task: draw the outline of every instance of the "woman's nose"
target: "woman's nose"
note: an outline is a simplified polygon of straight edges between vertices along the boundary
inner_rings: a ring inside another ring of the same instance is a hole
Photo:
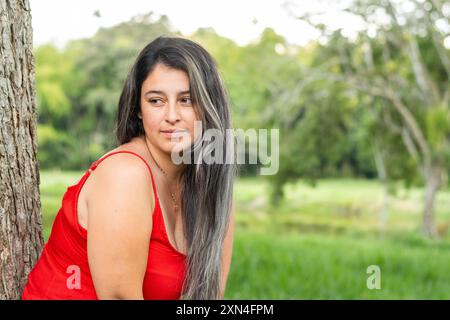
[[[178,107],[176,101],[174,102],[169,102],[167,106],[166,116],[166,120],[171,123],[174,123],[181,119],[180,118]]]

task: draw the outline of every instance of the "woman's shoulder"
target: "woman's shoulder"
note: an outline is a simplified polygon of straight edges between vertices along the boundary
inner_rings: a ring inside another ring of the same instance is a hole
[[[104,162],[108,162],[109,165],[102,164],[101,167],[110,167],[114,172],[115,166],[119,167],[117,169],[123,168],[126,170],[133,168],[141,168],[141,170],[146,169],[149,171],[148,160],[146,157],[145,150],[143,150],[142,146],[137,139],[132,139],[131,141],[121,145],[107,152],[99,158],[96,162],[96,167]]]
[[[96,165],[95,171],[97,176],[104,175],[111,178],[125,178],[125,179],[134,177],[135,178],[142,176],[147,176],[143,173],[147,172],[149,175],[149,169],[145,159],[137,153],[133,152],[112,152],[106,154]]]
[[[128,193],[132,191],[153,191],[152,187],[151,172],[148,163],[139,147],[134,144],[128,143],[120,146],[106,153],[99,159],[95,165],[95,170],[91,173],[92,187],[91,189],[95,195],[103,190],[114,190],[118,192]]]
[[[148,197],[153,193],[152,182],[150,174],[146,164],[140,159],[127,153],[117,153],[112,156],[105,158],[91,174],[91,183],[88,202],[109,201],[111,204],[120,199],[120,203],[128,203],[131,205],[135,202],[146,202],[150,199],[149,204],[154,205],[154,197]]]
[[[132,140],[117,147],[108,151],[98,158],[97,162],[98,162],[107,157],[111,154],[118,153],[128,153],[130,152],[135,154],[145,159],[144,157],[145,153],[142,147],[142,146],[137,138],[132,139]]]

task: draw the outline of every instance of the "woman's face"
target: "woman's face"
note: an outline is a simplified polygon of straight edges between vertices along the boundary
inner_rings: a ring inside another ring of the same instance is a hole
[[[196,112],[191,100],[191,96],[189,90],[189,79],[186,73],[180,70],[168,67],[160,63],[158,63],[142,84],[141,93],[141,113],[144,129],[150,143],[155,147],[166,153],[177,152],[190,147],[194,140],[194,121],[199,120]]]

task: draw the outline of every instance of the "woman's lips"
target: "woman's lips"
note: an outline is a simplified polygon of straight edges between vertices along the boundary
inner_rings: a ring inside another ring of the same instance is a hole
[[[187,134],[187,131],[185,130],[168,130],[166,131],[160,131],[163,136],[168,138],[177,137],[181,137]]]

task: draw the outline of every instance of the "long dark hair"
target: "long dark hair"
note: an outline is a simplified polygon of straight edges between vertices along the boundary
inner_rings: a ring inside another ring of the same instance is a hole
[[[208,164],[198,160],[186,165],[182,175],[182,185],[181,200],[183,225],[188,247],[186,262],[186,272],[182,292],[182,299],[220,299],[222,271],[222,251],[225,234],[228,229],[233,191],[233,182],[236,175],[234,138],[224,140],[221,152],[233,160],[226,163],[216,163]],[[116,134],[119,145],[128,142],[133,138],[144,134],[143,121],[137,117],[140,110],[140,98],[142,85],[157,63],[161,63],[169,67],[184,71],[188,75],[192,102],[202,122],[202,129],[214,129],[221,133],[223,137],[228,137],[228,130],[232,129],[228,94],[212,57],[203,47],[193,41],[179,37],[158,37],[146,46],[139,54],[127,77],[119,100],[116,129]],[[191,155],[196,147],[196,144],[191,147]],[[208,148],[204,148],[203,156]]]

